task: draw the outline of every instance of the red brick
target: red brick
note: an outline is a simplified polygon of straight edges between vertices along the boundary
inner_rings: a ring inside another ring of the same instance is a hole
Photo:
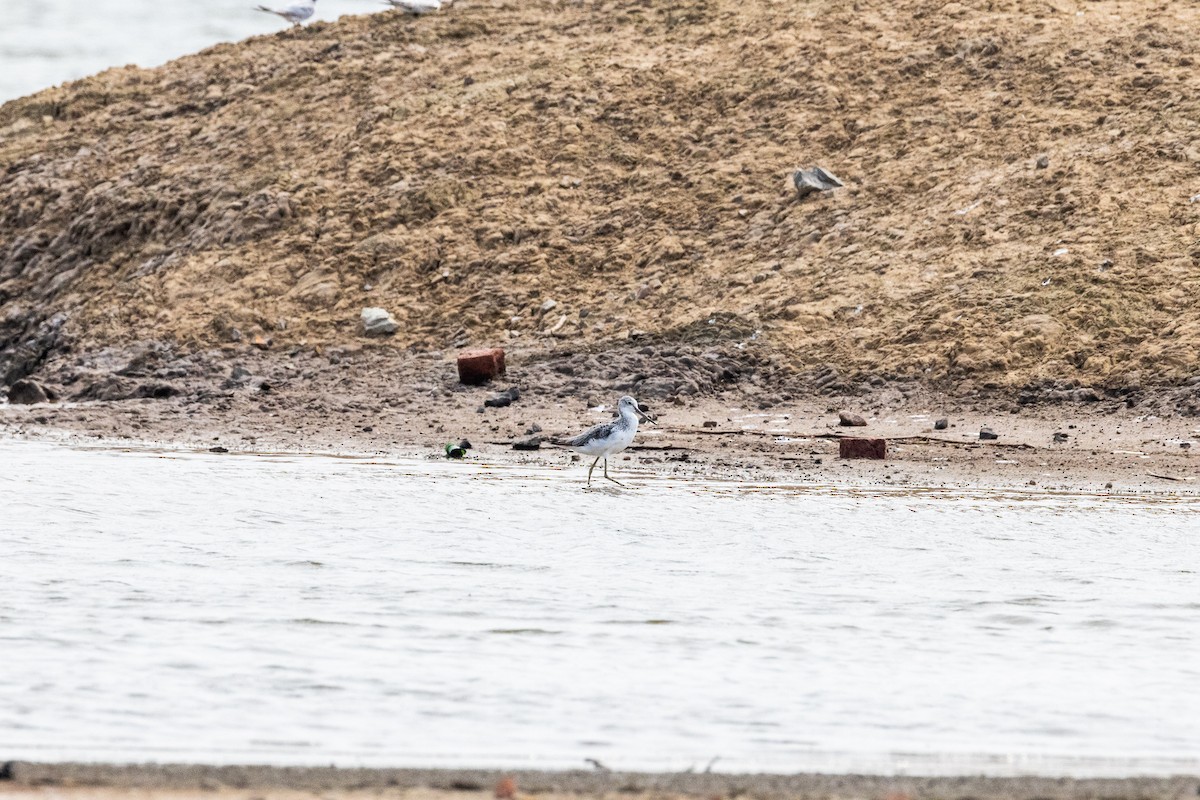
[[[887,459],[887,443],[885,439],[873,438],[841,438],[839,442],[839,456],[844,459]]]
[[[459,354],[457,360],[457,365],[460,383],[476,385],[485,383],[505,373],[505,351],[500,348],[492,348],[464,351]]]

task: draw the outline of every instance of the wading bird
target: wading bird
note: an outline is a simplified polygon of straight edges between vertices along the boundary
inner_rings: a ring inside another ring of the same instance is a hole
[[[410,15],[417,16],[440,10],[443,5],[449,5],[449,0],[444,1],[442,0],[383,0],[387,5],[400,10]]]
[[[609,476],[607,470],[607,458],[626,449],[632,443],[637,432],[640,419],[654,423],[655,419],[646,412],[632,396],[624,396],[617,402],[618,417],[613,421],[595,426],[574,437],[556,440],[555,443],[581,454],[596,457],[589,469],[587,485],[590,486],[593,469],[600,460],[604,458],[604,477],[622,487],[624,485]]]
[[[315,6],[316,0],[296,0],[278,8],[273,8],[263,5],[257,6],[257,10],[278,16],[290,22],[295,26],[299,27],[301,23],[312,17],[315,12]]]

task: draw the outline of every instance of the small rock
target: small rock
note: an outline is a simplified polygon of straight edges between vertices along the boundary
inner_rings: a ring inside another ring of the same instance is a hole
[[[1050,161],[1048,155],[1044,154],[1038,156],[1036,160],[1035,165],[1037,169],[1045,169],[1049,167]]]
[[[458,446],[465,450],[473,449],[471,443],[465,438],[460,441]]]
[[[247,369],[240,365],[232,367],[230,378],[233,381],[243,381],[251,377],[252,373]]]
[[[703,422],[703,428],[716,428],[719,424],[715,421],[709,420]]]
[[[250,344],[257,349],[262,350],[268,350],[273,344],[273,339],[260,334],[254,336],[251,340]]]
[[[8,392],[8,401],[15,405],[30,405],[50,402],[50,394],[45,387],[35,381],[27,379],[21,379],[13,383]]]
[[[389,312],[381,308],[372,307],[362,309],[361,318],[365,335],[370,336],[383,336],[395,334],[399,327],[399,323],[395,320]]]
[[[1053,435],[1053,442],[1057,444],[1065,443],[1069,438],[1068,434],[1061,432],[1055,432]]]
[[[485,383],[505,373],[505,351],[501,348],[467,350],[457,356],[457,365],[460,382],[469,385],[477,385]]]
[[[828,191],[845,185],[831,173],[820,167],[813,168],[796,170],[793,174],[793,182],[797,190],[798,198],[802,198],[812,193]]]
[[[839,457],[843,459],[870,459],[881,460],[887,458],[887,444],[885,439],[877,438],[844,438],[839,440]]]
[[[1184,450],[1190,450],[1191,446],[1192,446],[1191,442],[1184,441],[1179,444],[1180,448]]]
[[[484,401],[484,407],[498,408],[507,407],[520,398],[520,391],[518,387],[512,386],[504,392],[494,395]]]
[[[554,300],[548,299],[542,303],[540,307],[540,311],[544,314],[549,312],[556,308],[559,304]]]
[[[531,435],[541,433],[544,429],[538,424],[534,422],[526,431],[526,435]]]
[[[228,448],[221,446],[216,446],[209,448],[209,452],[220,454],[226,453],[230,452]]]
[[[859,415],[846,412],[839,412],[839,425],[846,427],[864,427],[868,424],[863,417]]]
[[[530,451],[539,450],[542,442],[542,437],[538,436],[533,436],[526,439],[518,441],[513,444],[513,449],[521,451]]]
[[[934,430],[946,430],[949,426],[949,422],[947,418],[942,418],[935,421],[934,426]]]
[[[984,427],[980,429],[979,438],[981,440],[996,440],[1000,437],[990,427]]]

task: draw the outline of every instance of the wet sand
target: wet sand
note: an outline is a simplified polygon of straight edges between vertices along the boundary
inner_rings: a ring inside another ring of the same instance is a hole
[[[1160,799],[1194,797],[1200,787],[1200,777],[1102,779],[958,777],[937,778],[807,774],[785,775],[729,775],[717,773],[624,773],[601,771],[528,771],[458,770],[223,767],[188,765],[128,765],[39,764],[19,762],[6,765],[0,785],[0,797],[8,800],[270,800],[386,798],[390,800],[483,800],[495,797],[503,779],[510,778],[516,787],[515,800],[535,795],[546,800],[623,797],[662,800],[685,797],[724,798],[800,798],[886,800],[1018,800],[1095,800]]]
[[[1145,404],[1132,407],[1120,401],[1029,405],[990,396],[946,397],[915,386],[888,385],[858,394],[826,396],[779,390],[754,380],[723,390],[668,399],[640,396],[658,417],[659,425],[644,425],[634,446],[609,464],[614,470],[749,481],[846,485],[1059,490],[1085,492],[1195,494],[1198,489],[1200,421]],[[445,444],[466,439],[474,446],[467,458],[489,462],[569,465],[577,459],[582,483],[588,464],[549,440],[609,419],[617,397],[629,390],[615,381],[564,378],[561,360],[526,364],[490,387],[459,386],[448,354],[400,360],[386,352],[369,350],[340,358],[308,353],[287,359],[253,353],[219,354],[208,364],[186,363],[194,375],[165,382],[153,378],[121,378],[123,393],[161,384],[172,387],[173,397],[75,401],[29,406],[0,405],[0,435],[86,444],[132,444],[252,452],[275,451],[443,458]],[[845,436],[883,437],[889,441],[887,461],[841,460],[836,439]],[[521,399],[505,408],[484,407],[485,400],[510,385],[522,387]],[[839,411],[863,415],[866,427],[839,427]],[[515,451],[512,445],[533,435],[544,437],[539,451]],[[630,370],[653,368],[641,357],[620,365]],[[997,441],[980,441],[984,426],[998,433]],[[186,371],[172,362],[157,372]],[[933,429],[940,417],[949,420],[946,430]],[[230,364],[245,376],[230,379]]]

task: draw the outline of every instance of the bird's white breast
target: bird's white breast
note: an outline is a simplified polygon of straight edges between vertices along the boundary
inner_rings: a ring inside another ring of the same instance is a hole
[[[594,440],[579,448],[578,451],[586,455],[596,457],[602,456],[606,457],[624,450],[631,445],[635,437],[637,429],[636,425],[617,426],[607,438]]]

